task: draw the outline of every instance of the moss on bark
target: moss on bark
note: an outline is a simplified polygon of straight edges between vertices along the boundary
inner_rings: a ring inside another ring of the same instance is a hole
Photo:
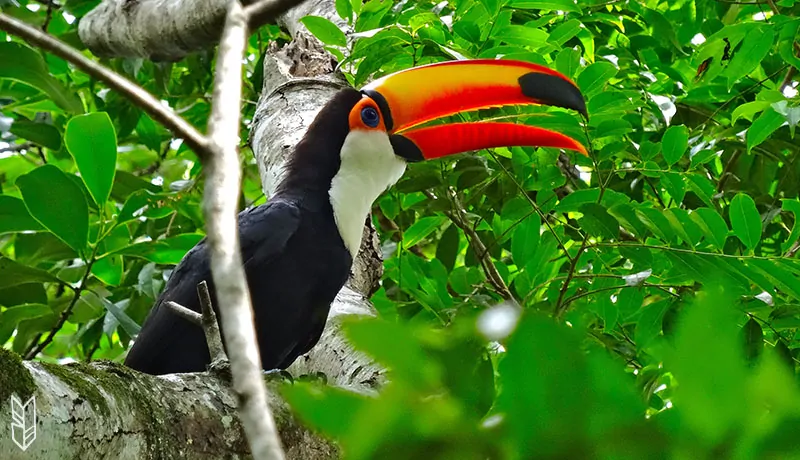
[[[9,400],[11,395],[15,394],[24,401],[27,400],[36,391],[37,387],[33,378],[23,364],[20,356],[13,352],[4,348],[0,347],[0,403],[5,404]]]

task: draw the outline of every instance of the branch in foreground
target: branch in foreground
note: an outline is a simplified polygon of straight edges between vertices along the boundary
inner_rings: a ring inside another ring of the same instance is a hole
[[[268,408],[253,320],[251,301],[244,271],[238,238],[237,215],[241,175],[238,152],[242,69],[242,59],[247,37],[247,20],[240,3],[234,0],[230,4],[217,59],[216,76],[208,134],[211,154],[204,163],[207,174],[203,205],[206,222],[212,275],[214,280],[225,339],[228,346],[233,388],[238,398],[239,413],[254,458],[282,460],[284,456],[273,420]]]
[[[182,138],[201,160],[207,153],[207,142],[204,136],[189,123],[142,88],[124,77],[110,70],[104,66],[88,58],[75,49],[48,34],[41,31],[3,13],[0,13],[0,29],[18,36],[27,42],[53,54],[76,66],[94,78],[103,82],[111,89],[117,91],[168,129],[177,137]]]

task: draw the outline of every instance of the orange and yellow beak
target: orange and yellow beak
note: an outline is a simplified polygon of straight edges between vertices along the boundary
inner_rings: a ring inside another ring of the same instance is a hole
[[[411,161],[436,158],[456,153],[503,146],[534,146],[564,148],[586,154],[586,149],[577,141],[560,133],[532,126],[492,122],[446,124],[414,129],[418,124],[465,111],[509,105],[540,104],[569,108],[587,116],[584,98],[574,83],[562,74],[539,65],[511,60],[467,60],[440,63],[404,70],[376,80],[361,90],[375,102],[383,115],[383,122],[397,154]]]

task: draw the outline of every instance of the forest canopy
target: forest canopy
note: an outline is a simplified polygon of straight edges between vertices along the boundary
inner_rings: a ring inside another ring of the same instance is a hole
[[[384,273],[379,288],[369,297],[379,315],[347,321],[345,329],[351,343],[388,369],[388,383],[373,397],[326,385],[322,377],[286,383],[283,394],[306,424],[339,443],[346,458],[621,458],[680,457],[795,458],[800,450],[800,391],[797,372],[800,355],[800,199],[800,143],[795,136],[800,117],[800,1],[686,1],[457,0],[439,1],[336,0],[335,9],[344,27],[318,15],[300,21],[337,61],[337,69],[354,88],[401,69],[456,59],[514,59],[549,66],[574,80],[586,98],[589,116],[546,106],[493,108],[462,115],[466,120],[510,121],[553,129],[586,144],[588,156],[547,148],[497,148],[411,165],[401,180],[378,199],[371,214],[380,239]],[[204,237],[203,168],[194,152],[136,105],[63,60],[0,31],[0,335],[0,344],[20,355],[51,362],[121,360],[176,264]],[[202,131],[209,118],[215,54],[209,49],[170,63],[139,58],[102,59],[104,64],[142,86]],[[240,209],[267,202],[248,136],[264,78],[264,50],[293,40],[281,27],[266,24],[248,37],[240,153],[243,176]],[[77,24],[98,0],[57,2],[19,0],[2,4],[3,11],[87,52],[77,36]]]

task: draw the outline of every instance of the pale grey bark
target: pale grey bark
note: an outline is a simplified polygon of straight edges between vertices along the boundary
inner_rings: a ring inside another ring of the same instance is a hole
[[[7,460],[115,459],[120,460],[179,459],[217,459],[252,458],[236,410],[236,398],[228,383],[208,373],[179,374],[156,377],[136,372],[118,364],[110,363],[77,364],[64,366],[27,361],[23,363],[0,350],[0,366],[4,372],[13,373],[14,379],[27,380],[31,378],[36,387],[37,436],[25,452],[13,443],[10,434],[10,395],[19,392],[24,402],[30,395],[20,388],[0,388],[0,421],[3,425],[0,437],[0,458]],[[330,459],[339,457],[335,446],[310,432],[300,424],[283,400],[276,396],[277,383],[270,383],[268,397],[288,459]]]
[[[80,20],[79,27],[79,34],[82,41],[95,55],[112,57],[138,57],[159,60],[178,60],[192,51],[213,46],[219,41],[228,2],[227,0],[141,0],[137,1],[125,0],[105,0]]]
[[[343,29],[348,30],[336,13],[332,1],[322,0],[311,0],[279,17],[278,23],[292,34],[294,40],[283,48],[272,46],[264,60],[264,84],[251,129],[251,144],[258,163],[264,191],[268,196],[280,180],[284,162],[324,104],[340,89],[347,84],[343,77],[335,71],[336,61],[314,37],[310,36],[300,24],[298,19],[308,14],[318,15],[339,23]],[[348,387],[375,388],[385,381],[383,369],[349,347],[340,329],[341,319],[348,315],[376,315],[375,309],[367,299],[377,288],[383,271],[379,242],[371,220],[367,219],[360,251],[353,265],[351,277],[332,305],[328,323],[319,344],[306,355],[299,358],[288,370],[295,374],[323,372],[329,377],[329,383]]]
[[[82,18],[79,24],[79,35],[83,43],[97,56],[112,57],[135,57],[167,61],[176,61],[195,51],[214,47],[219,41],[229,0],[104,0]],[[303,0],[271,0],[249,21],[252,30],[265,23],[273,21],[276,16]],[[256,3],[255,0],[241,2],[246,5]]]

